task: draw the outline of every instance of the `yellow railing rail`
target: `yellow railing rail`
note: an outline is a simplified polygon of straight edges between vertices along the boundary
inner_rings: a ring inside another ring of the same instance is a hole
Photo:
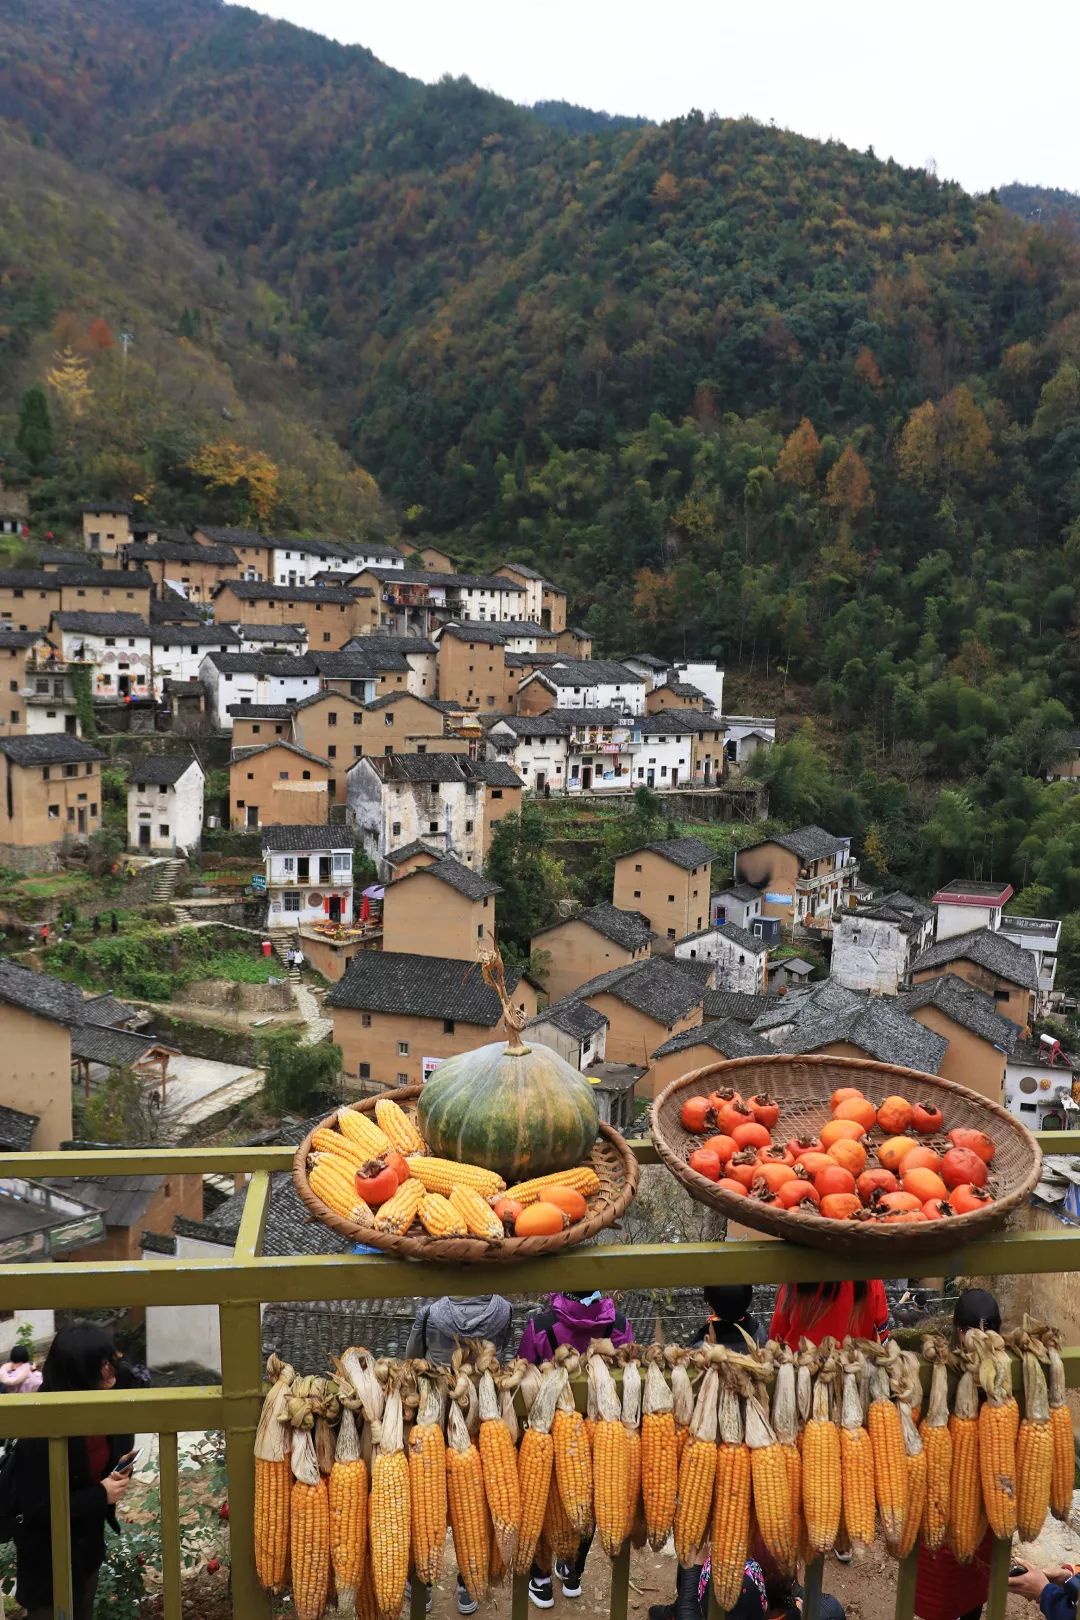
[[[108,1432],[111,1414],[123,1403],[123,1431],[157,1432],[160,1442],[163,1601],[165,1620],[181,1620],[181,1590],[177,1434],[188,1430],[222,1430],[225,1436],[233,1613],[268,1620],[271,1602],[258,1586],[253,1561],[254,1489],[253,1443],[262,1399],[261,1304],[333,1299],[395,1299],[487,1290],[533,1295],[565,1289],[668,1289],[726,1284],[919,1276],[928,1266],[916,1244],[881,1261],[818,1253],[775,1241],[621,1245],[586,1248],[514,1266],[480,1265],[454,1269],[369,1255],[261,1256],[273,1172],[290,1171],[294,1152],[289,1148],[139,1149],[139,1172],[247,1174],[244,1209],[231,1254],[218,1259],[155,1259],[0,1265],[0,1297],[8,1309],[83,1309],[102,1306],[216,1305],[220,1321],[221,1383],[195,1388],[43,1395],[3,1403],[4,1429],[13,1438],[37,1437],[49,1440],[55,1614],[69,1620],[72,1611],[67,1436]],[[932,1261],[935,1274],[1002,1275],[1080,1271],[1080,1229],[1010,1233],[963,1246]],[[0,1178],[126,1174],[132,1169],[131,1151],[101,1150],[91,1152],[0,1155]],[[987,1620],[1004,1620],[1009,1543],[996,1543]],[[610,1620],[626,1620],[630,1556],[625,1552],[613,1563]],[[895,1620],[912,1620],[917,1553],[898,1569]],[[1044,1152],[1080,1154],[1080,1132],[1052,1132],[1038,1137]],[[807,1566],[804,1620],[817,1620],[821,1560]],[[527,1580],[514,1581],[511,1620],[526,1620]],[[1069,1386],[1080,1387],[1080,1346],[1064,1354]],[[651,1142],[631,1143],[640,1164],[657,1162]],[[415,1583],[412,1620],[423,1620],[423,1592]]]

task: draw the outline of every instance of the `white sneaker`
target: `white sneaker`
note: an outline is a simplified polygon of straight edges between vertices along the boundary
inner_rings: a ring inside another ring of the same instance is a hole
[[[529,1582],[528,1592],[530,1604],[540,1609],[550,1609],[554,1607],[554,1598],[551,1577],[532,1577]]]

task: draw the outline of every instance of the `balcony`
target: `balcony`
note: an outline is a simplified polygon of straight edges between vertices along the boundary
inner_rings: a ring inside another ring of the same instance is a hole
[[[4,1432],[13,1437],[39,1436],[49,1440],[55,1613],[71,1613],[72,1605],[66,1436],[132,1431],[159,1435],[163,1613],[166,1620],[181,1620],[179,1432],[196,1430],[224,1431],[228,1485],[232,1613],[244,1620],[271,1620],[272,1600],[259,1588],[254,1565],[254,1436],[262,1404],[261,1305],[267,1301],[298,1302],[344,1299],[411,1299],[489,1291],[534,1295],[566,1290],[695,1289],[715,1285],[919,1276],[927,1261],[914,1247],[864,1261],[772,1241],[612,1244],[506,1265],[478,1265],[460,1268],[353,1254],[270,1258],[260,1254],[269,1201],[271,1174],[291,1171],[293,1148],[140,1149],[137,1158],[140,1173],[248,1175],[246,1202],[229,1258],[162,1258],[136,1265],[124,1260],[0,1264],[0,1295],[7,1309],[84,1311],[107,1304],[124,1307],[211,1305],[219,1314],[222,1381],[208,1386],[42,1395],[4,1401]],[[1080,1272],[1080,1230],[1010,1231],[933,1259],[938,1274],[994,1276]],[[129,1174],[135,1154],[115,1151],[0,1154],[0,1180]],[[999,1540],[993,1547],[988,1614],[996,1620],[1004,1616],[1011,1543]],[[626,1549],[612,1562],[610,1620],[627,1620],[631,1555]],[[913,1620],[917,1550],[897,1568],[894,1620]],[[823,1562],[819,1557],[806,1566],[803,1620],[818,1620]],[[1043,1153],[1080,1154],[1080,1132],[1040,1132]],[[513,1581],[510,1620],[528,1616],[527,1577]],[[1080,1346],[1063,1351],[1068,1386],[1080,1388]],[[414,1581],[410,1620],[424,1620],[424,1588]],[[650,1141],[630,1144],[640,1164],[658,1162]],[[574,1383],[578,1406],[585,1409],[584,1378]]]

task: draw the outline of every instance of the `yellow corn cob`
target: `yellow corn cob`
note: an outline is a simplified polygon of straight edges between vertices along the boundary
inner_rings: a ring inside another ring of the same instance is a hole
[[[809,1546],[818,1554],[829,1552],[835,1545],[840,1526],[842,1473],[839,1430],[831,1420],[829,1409],[829,1388],[824,1371],[815,1384],[811,1418],[804,1431],[802,1459],[803,1467],[802,1488],[803,1510]]]
[[[650,1545],[657,1551],[662,1547],[670,1532],[676,1507],[678,1466],[672,1396],[656,1361],[650,1361],[646,1372],[641,1430],[642,1492],[646,1529]]]
[[[408,1465],[402,1446],[402,1413],[400,1393],[395,1389],[388,1395],[382,1420],[380,1444],[373,1464],[370,1498],[370,1555],[375,1599],[380,1620],[396,1620],[401,1607],[408,1571],[410,1547],[411,1497]]]
[[[328,1599],[331,1567],[329,1505],[327,1481],[320,1475],[311,1431],[296,1429],[292,1450],[293,1476],[290,1509],[290,1576],[294,1610],[299,1620],[320,1620]]]
[[[845,1528],[850,1538],[866,1546],[871,1545],[874,1539],[875,1511],[873,1461],[872,1448],[868,1433],[861,1424],[854,1427],[843,1427],[840,1434],[841,1450],[842,1504]]]
[[[1060,1336],[1056,1330],[1044,1329],[1042,1336],[1048,1354],[1049,1370],[1048,1379],[1052,1457],[1051,1484],[1051,1512],[1060,1520],[1066,1520],[1071,1508],[1075,1468],[1075,1452],[1071,1414],[1066,1403],[1064,1366],[1060,1354]]]
[[[1037,1357],[1043,1350],[1043,1346],[1026,1334],[1020,1334],[1019,1345],[1023,1350],[1024,1417],[1019,1427],[1016,1449],[1017,1529],[1021,1540],[1032,1543],[1039,1536],[1049,1512],[1053,1469],[1053,1449],[1046,1380]]]
[[[930,1393],[926,1415],[920,1425],[919,1432],[926,1460],[926,1491],[922,1533],[923,1545],[932,1552],[943,1544],[948,1527],[951,1484],[952,1441],[948,1425],[947,1387],[949,1351],[943,1339],[930,1335],[923,1343],[923,1356],[932,1367]]]
[[[671,1385],[676,1445],[676,1482],[683,1454],[689,1439],[689,1427],[693,1415],[694,1403],[693,1391],[684,1359],[680,1356],[671,1367]]]
[[[292,1476],[290,1456],[291,1432],[287,1423],[287,1402],[295,1377],[294,1370],[275,1355],[269,1358],[266,1369],[270,1387],[264,1400],[255,1440],[254,1549],[258,1577],[262,1586],[273,1593],[283,1591],[288,1570],[290,1505]]]
[[[312,1153],[326,1153],[353,1165],[354,1169],[371,1162],[372,1155],[359,1146],[353,1139],[336,1130],[321,1126],[313,1133],[311,1147]]]
[[[464,1219],[444,1195],[433,1193],[426,1193],[418,1206],[418,1218],[429,1235],[440,1237],[449,1236],[457,1237],[466,1235],[466,1225]]]
[[[492,1529],[485,1496],[481,1459],[476,1446],[472,1444],[460,1409],[452,1404],[448,1424],[449,1443],[446,1456],[449,1514],[458,1571],[470,1595],[479,1603],[487,1596]]]
[[[452,1187],[448,1196],[450,1203],[464,1221],[468,1234],[498,1241],[505,1235],[503,1224],[491,1207],[476,1190],[459,1184]]]
[[[314,1194],[341,1218],[359,1225],[371,1225],[374,1219],[372,1210],[356,1191],[354,1179],[344,1172],[340,1172],[324,1159],[315,1164],[309,1174],[309,1183]]]
[[[751,1462],[749,1448],[744,1444],[741,1411],[726,1368],[718,1404],[719,1445],[717,1455],[712,1533],[712,1582],[717,1605],[727,1614],[737,1604],[742,1587],[750,1535],[751,1503]]]
[[[793,1531],[789,1475],[783,1452],[759,1402],[751,1396],[746,1403],[746,1439],[750,1449],[753,1496],[758,1527],[765,1545],[783,1571],[795,1566],[798,1550]]]
[[[511,1567],[514,1575],[522,1575],[528,1572],[532,1564],[543,1527],[553,1470],[554,1444],[551,1429],[555,1405],[565,1381],[565,1372],[553,1369],[546,1373],[528,1414],[528,1425],[522,1437],[518,1452],[518,1473],[521,1508],[518,1543]]]
[[[628,1510],[632,1545],[639,1549],[645,1545],[646,1537],[641,1489],[641,1383],[640,1364],[635,1354],[630,1354],[624,1363],[622,1401],[622,1416],[628,1439]]]
[[[364,1151],[369,1159],[380,1158],[390,1151],[392,1144],[370,1115],[351,1108],[342,1108],[337,1115],[337,1126],[342,1133]]]
[[[710,1367],[702,1378],[688,1440],[680,1463],[677,1491],[677,1503],[673,1523],[674,1543],[679,1564],[686,1566],[696,1563],[698,1550],[707,1540],[711,1521],[717,1457],[716,1431],[719,1376],[716,1367]]]
[[[596,1524],[602,1547],[611,1558],[617,1555],[629,1535],[630,1527],[628,1479],[629,1475],[629,1444],[619,1399],[607,1364],[599,1354],[591,1354],[588,1363],[590,1389],[598,1412],[591,1437],[593,1482]]]
[[[355,1605],[355,1620],[379,1620],[372,1576],[371,1561],[368,1557],[356,1594]]]
[[[1000,1335],[995,1333],[968,1334],[975,1339],[980,1353],[980,1380],[987,1397],[979,1413],[979,1459],[984,1508],[996,1539],[1010,1539],[1017,1528],[1016,1445],[1019,1426],[1019,1408],[1011,1392],[1011,1369]]]
[[[507,1196],[523,1206],[539,1201],[547,1189],[556,1186],[569,1187],[587,1198],[595,1195],[600,1189],[599,1177],[590,1166],[582,1165],[564,1171],[530,1179],[508,1189]]]
[[[517,1543],[521,1512],[520,1488],[514,1444],[509,1428],[500,1413],[496,1388],[491,1373],[486,1370],[481,1377],[479,1387],[479,1408],[480,1424],[478,1440],[486,1498],[492,1521],[494,1541],[503,1564],[508,1565],[513,1558]]]
[[[564,1392],[552,1423],[555,1480],[570,1519],[580,1537],[584,1538],[591,1533],[594,1523],[592,1458],[583,1416],[574,1408],[568,1392]]]
[[[393,1099],[383,1098],[376,1101],[375,1114],[378,1127],[388,1139],[392,1147],[402,1154],[421,1153],[425,1151],[425,1143],[414,1123],[401,1107]]]
[[[493,1533],[492,1538],[489,1568],[489,1583],[494,1586],[502,1583],[506,1578],[509,1572],[509,1568],[502,1555],[499,1544]]]
[[[775,1381],[772,1422],[787,1473],[791,1507],[791,1541],[798,1554],[805,1551],[809,1557],[812,1550],[806,1545],[806,1527],[803,1506],[802,1470],[803,1462],[799,1443],[805,1434],[805,1428],[800,1429],[798,1418],[798,1390],[794,1357],[786,1347],[782,1347]],[[794,1576],[797,1569],[793,1566],[779,1571],[786,1576]],[[810,1395],[811,1406],[807,1413],[808,1421],[812,1411],[813,1387],[811,1382]],[[819,1358],[815,1351],[811,1358],[816,1366]],[[809,1381],[809,1365],[805,1369]]]
[[[471,1187],[486,1199],[505,1191],[505,1183],[496,1173],[478,1166],[430,1156],[409,1156],[407,1160],[412,1176],[427,1190],[447,1196],[455,1185]]]
[[[401,1183],[393,1197],[381,1206],[375,1219],[375,1225],[378,1230],[398,1234],[407,1232],[417,1215],[425,1195],[425,1189],[419,1181],[411,1176],[405,1182]]]
[[[875,1368],[871,1380],[871,1399],[867,1416],[867,1428],[872,1446],[876,1500],[887,1544],[898,1545],[902,1537],[907,1503],[907,1472],[903,1431],[898,1410],[890,1396],[887,1375],[879,1368]]]
[[[419,1580],[427,1586],[435,1584],[441,1576],[448,1518],[446,1448],[442,1430],[442,1402],[436,1387],[430,1379],[420,1379],[420,1406],[408,1440],[408,1459],[411,1517],[411,1547],[413,1567]]]
[[[330,1550],[339,1607],[345,1609],[354,1606],[367,1559],[368,1521],[368,1483],[366,1466],[360,1454],[356,1423],[351,1409],[343,1406],[337,1440],[335,1458],[328,1481],[328,1500],[330,1531]]]
[[[899,1560],[905,1559],[912,1550],[922,1527],[927,1493],[927,1459],[908,1404],[901,1401],[900,1412],[905,1448],[906,1496],[904,1521],[900,1539],[895,1549],[889,1548]]]
[[[975,1379],[978,1369],[978,1356],[968,1344],[968,1334],[962,1337],[961,1364],[962,1370],[954,1398],[954,1409],[949,1421],[949,1431],[952,1444],[948,1537],[950,1549],[959,1563],[965,1564],[971,1561],[984,1536],[986,1524],[982,1500],[979,1459],[978,1395]]]
[[[548,1490],[547,1504],[543,1525],[543,1537],[555,1558],[562,1560],[573,1560],[577,1555],[581,1541],[570,1520],[557,1487]]]

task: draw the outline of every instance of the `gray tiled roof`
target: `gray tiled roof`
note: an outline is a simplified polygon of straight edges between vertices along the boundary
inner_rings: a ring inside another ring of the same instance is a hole
[[[558,736],[565,736],[569,735],[570,723],[565,715],[550,710],[547,714],[531,716],[508,715],[500,718],[520,738]]]
[[[85,566],[88,554],[80,551],[46,547],[39,552],[36,559],[39,564],[47,564],[60,567],[70,566],[75,567]]]
[[[135,637],[150,639],[150,625],[140,614],[128,612],[64,612],[53,614],[51,623],[61,629],[76,634]]]
[[[368,712],[380,711],[408,700],[419,703],[437,712],[442,712],[441,706],[433,699],[415,694],[406,690],[398,690],[380,696],[364,706]]]
[[[307,633],[303,626],[294,624],[279,624],[233,621],[231,627],[238,635],[241,640],[280,642],[302,642],[307,639]]]
[[[77,987],[48,974],[35,972],[0,957],[0,1001],[15,1006],[47,1019],[73,1026],[86,1022],[84,999]]]
[[[500,886],[489,881],[482,874],[471,869],[452,856],[443,855],[433,864],[418,868],[397,881],[405,884],[411,879],[421,875],[435,878],[453,888],[468,899],[479,900],[502,892]]]
[[[524,784],[522,780],[509,765],[502,761],[479,761],[461,757],[462,768],[470,779],[482,782],[489,787],[508,788],[522,788]]]
[[[22,766],[45,765],[99,761],[107,757],[104,753],[81,739],[64,733],[45,733],[41,734],[0,738],[0,751],[15,763]]]
[[[89,502],[83,503],[80,509],[84,514],[111,514],[133,516],[135,511],[134,507],[129,501],[118,499],[103,499],[96,502]]]
[[[324,767],[329,767],[329,760],[304,749],[290,739],[283,737],[275,737],[262,744],[233,748],[230,754],[230,763],[255,756],[271,749],[283,749],[301,758]]]
[[[41,589],[59,592],[61,584],[58,573],[37,569],[24,569],[0,569],[0,587],[20,589]]]
[[[719,934],[741,948],[755,955],[764,955],[769,948],[766,942],[733,923],[712,924],[685,936],[676,944],[682,944],[689,940],[698,939],[714,934]]]
[[[290,719],[300,704],[261,705],[236,703],[226,706],[226,712],[235,717],[258,720]]]
[[[665,1026],[671,1024],[702,1004],[704,987],[691,969],[691,964],[682,964],[663,958],[648,958],[612,969],[579,986],[573,993],[578,1000],[602,994],[609,994]]]
[[[775,1056],[775,1049],[734,1019],[728,1018],[709,1021],[671,1037],[651,1054],[654,1059],[675,1052],[685,1051],[698,1046],[708,1046],[727,1059],[755,1056]]]
[[[649,926],[643,914],[635,910],[626,910],[615,907],[612,903],[605,901],[583,909],[574,916],[549,926],[554,928],[563,926],[565,921],[579,921],[628,951],[634,951],[639,949],[657,936]]]
[[[361,1011],[394,1013],[430,1019],[448,1019],[493,1028],[501,1022],[502,1008],[498,995],[484,982],[480,963],[394,952],[361,952],[352,959],[345,975],[325,998],[324,1005]],[[518,969],[507,970],[506,983],[511,995],[522,978]]]
[[[185,540],[160,538],[155,542],[133,543],[126,548],[126,557],[140,561],[187,562],[199,562],[221,567],[235,565],[237,561],[235,552],[225,545],[203,545],[192,539]]]
[[[665,683],[665,689],[677,696],[689,699],[704,698],[705,694],[701,689],[691,683],[683,682],[669,682]]]
[[[605,685],[641,686],[642,678],[624,666],[613,661],[603,660],[572,660],[568,658],[563,663],[547,667],[539,673],[537,678],[558,687],[579,687]]]
[[[174,646],[185,647],[204,645],[223,648],[239,645],[241,638],[236,630],[226,625],[204,624],[182,626],[166,623],[154,623],[151,628],[151,638],[155,645],[170,647]]]
[[[850,990],[830,978],[812,984],[789,989],[784,996],[769,995],[766,1009],[753,1025],[756,1033],[790,1024],[799,1025],[802,1021],[815,1022],[827,1014],[839,1016],[863,1005],[867,999],[866,994]]]
[[[609,1022],[606,1016],[590,1006],[587,1002],[577,999],[576,995],[571,995],[551,1004],[526,1025],[527,1029],[548,1023],[577,1040],[584,1040],[606,1027]]]
[[[839,1042],[855,1045],[877,1061],[901,1065],[932,1074],[936,1073],[949,1044],[945,1038],[924,1027],[906,1013],[893,1006],[887,997],[870,997],[844,1014],[831,1014],[815,1021],[803,1022],[779,1044],[782,1050],[793,1053],[811,1052]]]
[[[443,859],[443,852],[439,849],[421,839],[416,839],[407,844],[387,853],[385,860],[388,865],[395,866],[403,863],[408,859],[419,853],[427,853],[438,859]]]
[[[81,1008],[83,1021],[90,1024],[107,1025],[121,1027],[131,1024],[139,1015],[135,1008],[123,1002],[108,992],[84,997]]]
[[[201,767],[194,755],[189,753],[181,755],[162,754],[145,756],[132,762],[130,779],[131,783],[146,783],[158,785],[174,785],[193,765],[201,771]]]
[[[716,852],[707,844],[701,840],[693,837],[684,837],[662,840],[657,840],[627,854],[632,855],[644,851],[656,854],[690,872],[695,868],[712,863],[716,857]]]
[[[407,655],[411,653],[421,653],[432,654],[438,652],[435,642],[425,637],[402,635],[376,630],[368,635],[354,636],[344,643],[340,651],[362,651],[367,647],[374,646],[376,650],[399,652]]]
[[[943,968],[955,960],[966,960],[1005,980],[1030,990],[1036,990],[1039,985],[1034,955],[998,933],[985,928],[978,929],[937,942],[920,955],[912,965],[912,974],[930,969]]]
[[[726,895],[730,895],[744,903],[752,903],[761,898],[760,891],[748,884],[741,882],[734,882],[714,891],[713,898],[721,898]]]
[[[199,533],[205,535],[210,542],[227,546],[262,547],[268,546],[266,537],[256,531],[235,527],[208,526],[200,523],[196,526]]]
[[[148,573],[138,570],[104,569],[83,564],[76,566],[58,568],[56,575],[64,585],[105,587],[149,590],[153,583]]]
[[[904,933],[916,933],[934,916],[933,909],[899,891],[893,891],[888,894],[859,905],[855,912],[845,914],[843,921],[851,920],[856,926],[858,917],[893,922]]]
[[[369,650],[365,648],[346,651],[312,653],[320,674],[329,679],[369,679],[380,673],[408,673],[409,667],[405,654],[389,649],[384,650],[376,646]]]
[[[524,592],[525,586],[501,576],[465,574],[451,572],[389,568],[375,566],[366,570],[385,584],[424,584],[441,586],[447,589],[482,589]]]
[[[273,677],[293,677],[314,676],[317,672],[315,664],[310,655],[280,654],[254,652],[250,653],[232,653],[208,654],[215,668],[222,674],[240,674],[263,675]]]
[[[297,851],[352,851],[353,845],[351,834],[343,824],[304,825],[286,824],[268,824],[261,828],[263,851],[290,853]]]
[[[723,990],[706,991],[703,1004],[703,1016],[708,1020],[724,1020],[729,1018],[746,1025],[752,1024],[766,1012],[777,1001],[777,997],[761,993],[752,993]]]
[[[0,1147],[7,1151],[29,1151],[32,1137],[41,1117],[4,1106],[0,1106]]]
[[[523,652],[507,651],[504,656],[505,665],[507,669],[532,669],[557,663],[563,655],[556,652],[544,651],[527,651]]]
[[[690,709],[667,708],[640,717],[638,722],[643,736],[686,735],[702,735],[710,731],[719,734],[725,729],[720,717],[709,712]]]
[[[297,712],[305,710],[318,703],[329,702],[335,704],[350,705],[357,709],[365,708],[360,700],[349,695],[330,690],[323,689],[297,702],[292,708]]]
[[[465,781],[465,776],[457,757],[449,754],[394,754],[381,756],[367,756],[356,764],[367,763],[385,782],[429,782],[452,783]]]
[[[762,842],[775,843],[795,854],[804,862],[824,858],[840,849],[844,840],[813,824],[778,834]]]
[[[17,630],[5,627],[0,627],[0,648],[27,648],[44,639],[44,632],[37,630]]]
[[[1012,1051],[1020,1033],[1018,1026],[997,1012],[993,999],[955,974],[948,973],[912,988],[898,998],[899,1004],[912,1015],[919,1009],[931,1005],[960,1025],[1007,1053]]]
[[[135,1226],[142,1220],[161,1187],[164,1178],[161,1174],[88,1177],[48,1177],[47,1184],[100,1211],[104,1224],[108,1227],[128,1228]]]
[[[71,1036],[71,1054],[75,1057],[112,1066],[130,1066],[137,1062],[151,1049],[164,1045],[157,1038],[146,1034],[95,1024],[84,1024],[73,1029]]]
[[[228,588],[239,601],[280,601],[321,602],[325,604],[343,605],[354,604],[363,591],[344,586],[307,586],[277,585],[264,582],[236,580],[225,580],[215,590],[215,595]]]

